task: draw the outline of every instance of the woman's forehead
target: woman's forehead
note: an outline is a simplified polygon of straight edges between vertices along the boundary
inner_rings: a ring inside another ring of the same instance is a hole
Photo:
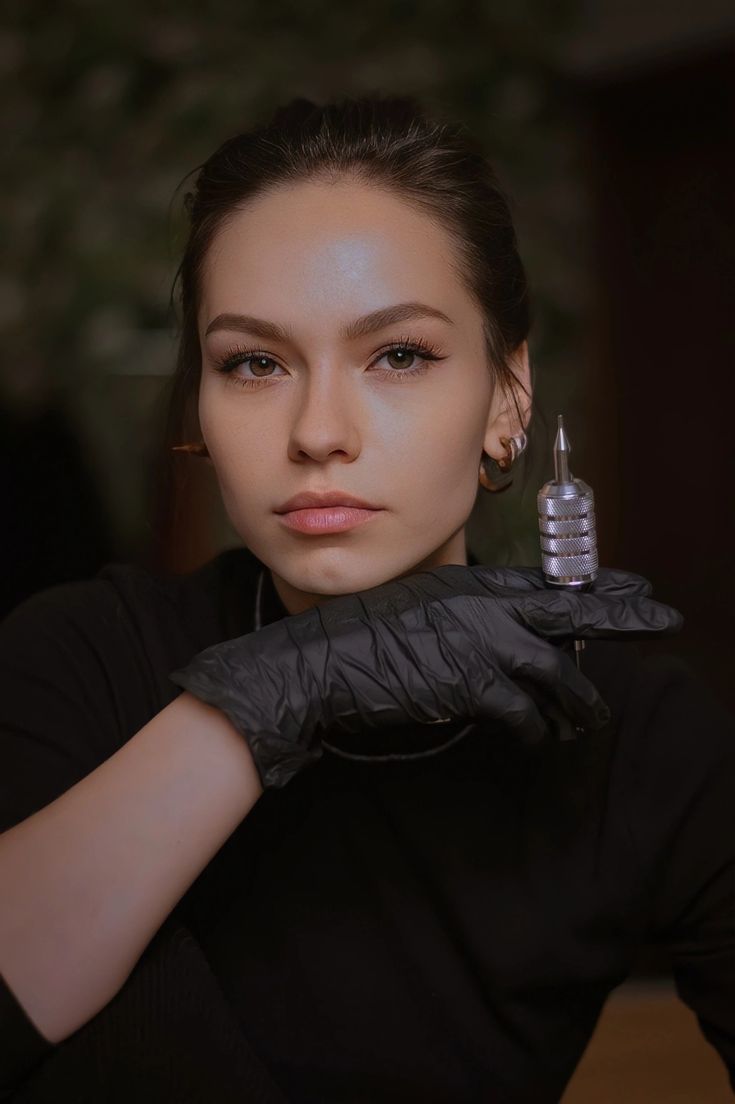
[[[205,327],[214,315],[247,307],[248,313],[257,314],[256,300],[268,305],[286,302],[295,310],[333,310],[346,320],[390,304],[411,300],[423,300],[450,315],[465,293],[448,260],[449,235],[424,214],[384,190],[354,185],[307,184],[273,192],[227,218],[211,244],[202,273],[201,293]]]

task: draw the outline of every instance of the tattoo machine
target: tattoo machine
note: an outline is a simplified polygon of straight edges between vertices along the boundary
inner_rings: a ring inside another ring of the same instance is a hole
[[[563,416],[559,413],[557,433],[554,445],[554,461],[555,477],[544,484],[537,494],[537,506],[543,575],[547,586],[570,588],[580,591],[586,591],[597,576],[598,560],[595,521],[594,492],[588,484],[572,475],[569,465],[571,447],[563,422]],[[574,639],[574,649],[577,668],[581,669],[580,658],[585,646],[585,640]],[[584,731],[577,725],[578,732]]]

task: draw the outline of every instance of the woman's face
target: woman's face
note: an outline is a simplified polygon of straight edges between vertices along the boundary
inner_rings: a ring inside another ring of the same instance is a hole
[[[300,612],[331,596],[358,591],[407,574],[445,564],[467,564],[464,528],[478,492],[478,468],[483,448],[496,457],[504,455],[498,436],[520,431],[500,393],[494,394],[486,359],[481,312],[452,269],[457,254],[446,232],[402,199],[376,186],[342,178],[336,183],[313,182],[279,187],[251,202],[222,226],[206,257],[198,322],[202,356],[199,419],[229,519],[247,547],[271,569],[274,584],[289,614]],[[379,507],[363,523],[337,532],[304,532],[290,527],[277,510],[296,493],[341,491]],[[416,303],[436,312],[361,328],[355,324],[376,312]],[[524,345],[514,370],[531,391]],[[436,361],[421,352],[390,349],[399,345],[429,346]],[[226,375],[216,367],[234,354],[234,368]]]

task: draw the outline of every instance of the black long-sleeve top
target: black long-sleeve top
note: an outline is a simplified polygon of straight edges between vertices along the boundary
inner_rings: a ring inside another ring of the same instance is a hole
[[[591,1036],[607,996],[629,973],[643,941],[668,947],[677,990],[724,1061],[735,1090],[735,719],[687,664],[669,655],[646,656],[630,641],[588,641],[582,667],[613,711],[605,730],[528,751],[496,722],[477,725],[458,743],[432,758],[379,764],[348,761],[328,753],[280,789],[265,792],[162,924],[119,992],[97,1015],[57,1046],[44,1039],[7,985],[0,980],[0,1098],[19,1104],[157,1102],[212,1104],[408,1104],[546,1104],[559,1100]],[[92,579],[54,586],[25,600],[0,623],[0,831],[42,808],[103,762],[181,692],[167,677],[208,645],[252,631],[258,559],[241,547],[229,550],[189,576],[159,576],[131,564],[109,564]],[[287,615],[266,572],[264,624]]]

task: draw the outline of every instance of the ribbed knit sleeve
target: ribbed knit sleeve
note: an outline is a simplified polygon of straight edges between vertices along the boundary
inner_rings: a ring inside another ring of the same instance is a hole
[[[13,1099],[13,1093],[34,1068],[53,1052],[54,1046],[39,1032],[15,997],[4,978],[0,977],[0,1101],[9,1101]]]
[[[18,1016],[10,1019],[11,1035],[25,1047],[17,1066],[23,1080],[3,1098],[15,1104],[124,1104],[245,1104],[285,1104],[285,1097],[249,1045],[193,934],[172,915],[163,925],[116,996],[86,1024],[43,1056],[30,1034],[23,1037]],[[6,1080],[15,1076],[8,1058],[5,1067]],[[29,1061],[44,1060],[29,1072]]]

